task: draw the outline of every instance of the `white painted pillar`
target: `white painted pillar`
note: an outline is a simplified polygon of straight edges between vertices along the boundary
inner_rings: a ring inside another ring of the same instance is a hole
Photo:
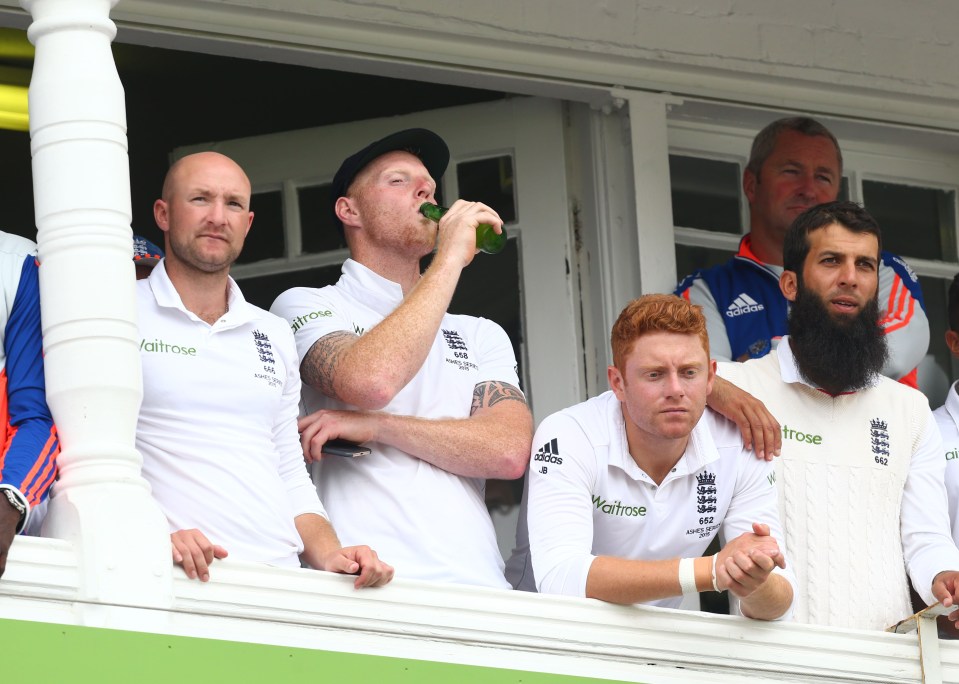
[[[584,105],[572,107],[568,139],[580,163],[570,170],[570,179],[579,190],[578,213],[580,244],[586,250],[585,259],[580,253],[580,276],[585,275],[583,319],[588,382],[591,396],[607,390],[606,366],[612,362],[609,340],[610,330],[625,305],[641,294],[671,291],[676,283],[675,247],[668,166],[667,117],[669,105],[679,100],[669,95],[614,88],[610,91],[610,102],[599,110],[590,110]]]
[[[667,106],[676,99],[669,95],[625,90],[619,92],[628,104],[638,240],[641,293],[671,292],[677,283],[674,236],[669,175],[667,124]]]
[[[20,0],[33,19],[27,35],[37,49],[29,96],[35,203],[39,247],[42,314],[48,402],[61,435],[60,475],[43,534],[73,541],[79,555],[81,598],[95,602],[158,606],[170,605],[172,590],[170,549],[166,523],[140,474],[141,459],[135,448],[135,428],[142,390],[135,307],[129,180],[124,95],[109,46],[117,31],[108,14],[117,0]]]

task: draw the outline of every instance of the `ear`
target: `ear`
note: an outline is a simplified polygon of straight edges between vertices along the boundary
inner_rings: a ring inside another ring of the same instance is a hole
[[[169,211],[168,204],[162,199],[157,199],[154,204],[153,211],[156,224],[162,231],[167,232],[169,229]]]
[[[339,197],[336,202],[334,208],[336,215],[344,226],[349,225],[358,225],[359,212],[355,202],[352,198],[346,197]]]
[[[248,234],[252,226],[253,221],[254,217],[254,212],[250,211],[249,214],[248,223],[244,237],[245,238]]]
[[[710,359],[708,363],[707,395],[707,396],[711,393],[713,385],[714,380],[716,376],[717,368],[717,364],[714,359]]]
[[[607,369],[607,375],[610,388],[614,393],[618,400],[623,401],[625,400],[625,395],[624,380],[618,368],[610,364]]]
[[[959,332],[948,330],[945,333],[945,341],[953,357],[959,358]]]
[[[755,199],[755,190],[758,180],[755,174],[750,169],[745,169],[743,174],[742,187],[749,204],[753,203]]]
[[[781,274],[779,283],[781,291],[787,300],[791,302],[795,301],[798,290],[798,281],[797,274],[792,271],[786,270]]]

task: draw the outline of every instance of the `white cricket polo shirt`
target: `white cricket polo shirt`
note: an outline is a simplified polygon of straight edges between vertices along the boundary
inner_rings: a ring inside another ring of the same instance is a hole
[[[934,576],[944,570],[959,570],[959,553],[949,531],[941,439],[926,398],[915,390],[878,374],[867,389],[833,396],[810,385],[801,375],[787,335],[776,350],[762,358],[740,363],[719,363],[719,374],[763,401],[782,426],[782,454],[776,461],[782,520],[799,585],[793,602],[796,622],[880,630],[912,614],[906,573],[925,602],[934,603],[931,589]],[[857,592],[860,577],[870,577],[871,598],[865,602]]]
[[[137,426],[136,446],[143,458],[143,473],[169,522],[170,531],[198,528],[214,543],[225,547],[233,559],[297,566],[302,544],[293,519],[304,512],[326,515],[306,471],[296,428],[299,394],[298,361],[289,329],[282,320],[246,302],[232,278],[229,283],[229,311],[212,326],[187,311],[160,261],[148,279],[137,282],[140,349],[143,372],[144,395]]]
[[[773,467],[744,449],[737,427],[708,409],[691,433],[686,452],[658,487],[629,454],[620,402],[611,391],[545,418],[535,433],[530,466],[527,517],[532,568],[538,591],[584,597],[588,573],[595,556],[610,556],[646,561],[701,556],[716,534],[724,541],[752,531],[752,522],[767,524],[785,554],[779,521]],[[679,596],[648,602],[652,605],[678,608],[683,598]],[[528,563],[523,583],[530,584]],[[792,582],[791,572],[782,573]]]
[[[948,498],[951,529],[953,539],[959,546],[959,393],[959,383],[955,383],[950,389],[944,404],[933,412],[942,438],[944,455],[946,464],[945,473],[945,484]]]
[[[324,457],[314,469],[314,479],[335,528],[343,544],[369,544],[384,560],[394,566],[398,577],[509,588],[503,574],[504,564],[496,542],[495,532],[484,502],[485,480],[457,476],[384,443],[370,443],[371,455],[358,458]],[[519,387],[515,358],[507,334],[496,324],[484,318],[445,314],[426,361],[414,377],[383,410],[388,413],[429,418],[468,418],[475,384],[487,381],[503,381]],[[330,333],[347,330],[361,335],[387,317],[403,300],[401,287],[352,260],[346,260],[338,283],[321,289],[295,288],[282,293],[270,309],[290,323],[301,359],[318,339]],[[333,401],[304,384],[302,397],[305,413],[324,408],[356,408]]]

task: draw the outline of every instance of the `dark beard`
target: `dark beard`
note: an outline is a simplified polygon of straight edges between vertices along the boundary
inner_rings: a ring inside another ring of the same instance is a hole
[[[888,357],[887,341],[879,322],[878,302],[872,298],[856,316],[837,318],[830,314],[821,298],[800,283],[796,298],[791,307],[788,322],[788,330],[791,349],[799,370],[804,378],[833,395],[864,389],[870,385],[873,376],[880,373]]]

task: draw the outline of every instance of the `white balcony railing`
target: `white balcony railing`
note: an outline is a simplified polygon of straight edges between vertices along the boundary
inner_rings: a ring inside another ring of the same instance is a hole
[[[0,643],[6,643],[5,630],[15,630],[16,621],[32,621],[258,644],[450,664],[471,668],[497,668],[512,671],[588,677],[597,680],[640,682],[908,682],[959,681],[959,643],[937,642],[938,660],[922,663],[918,635],[826,628],[638,606],[615,606],[597,601],[404,580],[377,589],[353,590],[351,578],[317,571],[280,569],[240,562],[216,561],[208,583],[199,583],[174,570],[173,601],[168,609],[80,600],[78,556],[70,544],[58,540],[23,538],[15,541],[6,575],[0,581]]]

